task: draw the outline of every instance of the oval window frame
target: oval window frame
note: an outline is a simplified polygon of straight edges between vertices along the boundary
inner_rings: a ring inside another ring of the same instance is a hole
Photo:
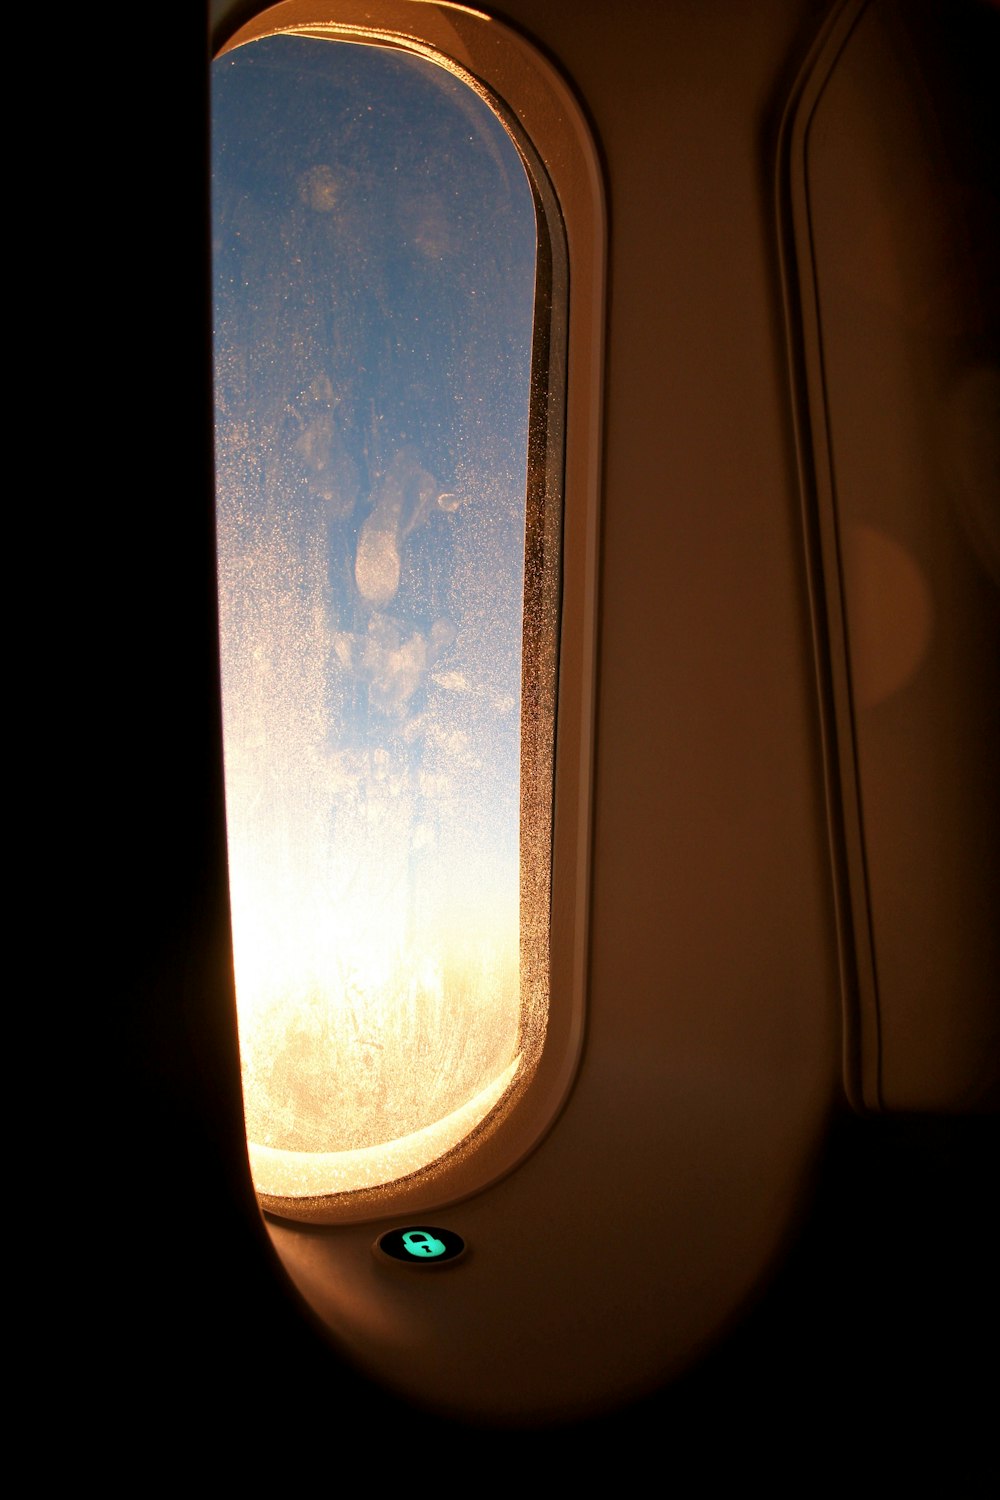
[[[290,1200],[257,1193],[262,1210],[277,1217],[318,1224],[362,1222],[437,1208],[468,1198],[512,1171],[547,1134],[567,1101],[581,1058],[584,1034],[591,830],[605,253],[605,199],[596,149],[582,111],[564,80],[530,43],[504,24],[466,7],[432,4],[424,0],[379,0],[377,7],[354,0],[285,0],[249,20],[217,48],[215,57],[264,37],[286,34],[403,49],[421,56],[455,74],[478,94],[508,130],[525,163],[540,226],[533,339],[525,571],[536,573],[536,598],[556,649],[528,652],[522,678],[522,756],[531,764],[552,761],[551,791],[533,792],[531,775],[521,777],[522,908],[524,912],[526,867],[535,886],[548,883],[548,932],[522,939],[522,957],[548,952],[548,1013],[545,1039],[535,1066],[468,1137],[439,1159],[410,1176],[376,1187]],[[551,859],[546,870],[525,854],[526,828],[551,824]],[[537,707],[530,724],[541,725],[547,744],[533,745],[525,729],[529,704]]]

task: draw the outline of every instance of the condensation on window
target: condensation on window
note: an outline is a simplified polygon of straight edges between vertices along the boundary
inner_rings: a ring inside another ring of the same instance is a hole
[[[477,1128],[535,1059],[545,1027],[545,983],[524,983],[521,787],[526,505],[536,257],[535,197],[515,142],[480,96],[445,69],[403,50],[279,35],[239,47],[213,63],[213,224],[218,572],[227,823],[234,958],[247,1137],[258,1193],[290,1200],[375,1187],[428,1167]]]

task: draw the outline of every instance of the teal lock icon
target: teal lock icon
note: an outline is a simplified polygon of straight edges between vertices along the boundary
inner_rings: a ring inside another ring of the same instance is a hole
[[[405,1265],[414,1270],[449,1265],[463,1256],[466,1248],[463,1238],[452,1229],[424,1225],[420,1227],[397,1228],[383,1232],[373,1246],[377,1255]]]
[[[402,1235],[403,1243],[406,1249],[411,1255],[423,1258],[435,1258],[446,1253],[447,1246],[427,1230],[406,1230]]]

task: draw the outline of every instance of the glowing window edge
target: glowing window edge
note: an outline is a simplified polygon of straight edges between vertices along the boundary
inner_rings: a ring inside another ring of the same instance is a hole
[[[281,1217],[323,1223],[359,1221],[442,1206],[468,1196],[509,1172],[548,1132],[569,1096],[583,1048],[591,815],[591,780],[595,675],[598,515],[605,228],[603,191],[596,153],[582,111],[562,78],[532,46],[507,27],[471,9],[416,0],[384,0],[372,25],[372,7],[353,0],[287,0],[249,21],[218,49],[217,56],[257,39],[281,33],[397,48],[416,53],[446,68],[473,89],[505,126],[523,158],[538,211],[525,552],[526,600],[538,614],[530,650],[525,626],[521,741],[521,897],[522,917],[530,905],[525,890],[546,895],[547,931],[522,931],[522,965],[547,961],[548,1016],[545,1040],[533,1069],[459,1145],[412,1176],[375,1188],[290,1200],[257,1195],[262,1208]],[[530,769],[553,764],[555,773],[532,777]]]

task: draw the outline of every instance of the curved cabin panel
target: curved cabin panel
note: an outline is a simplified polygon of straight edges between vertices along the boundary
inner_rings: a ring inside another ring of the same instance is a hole
[[[818,630],[831,678],[833,838],[842,866],[848,1087],[859,1107],[908,1111],[983,1109],[997,1087],[1000,848],[1000,693],[1000,537],[997,521],[1000,485],[1000,312],[996,290],[1000,219],[981,122],[1000,20],[988,7],[965,8],[963,29],[945,7],[870,0],[841,7],[819,50],[788,128],[788,288],[801,346],[799,428],[818,564],[813,575]]]
[[[864,475],[852,492],[851,422],[864,437],[885,391],[891,417],[877,452],[889,510],[903,500],[899,423],[915,436],[914,469],[930,462],[911,388],[939,370],[919,341],[954,336],[923,328],[906,364],[903,336],[882,307],[875,341],[837,215],[849,212],[854,176],[897,159],[870,123],[898,99],[892,47],[844,51],[846,94],[824,46],[867,8],[791,0],[613,7],[579,0],[507,0],[502,24],[458,6],[385,3],[394,45],[436,49],[503,104],[543,168],[566,236],[566,319],[552,319],[550,369],[565,371],[564,440],[557,444],[563,495],[548,971],[551,1037],[536,1066],[541,1113],[512,1109],[500,1128],[438,1174],[416,1174],[336,1223],[298,1223],[265,1213],[266,1244],[334,1347],[403,1403],[468,1422],[529,1425],[587,1418],[636,1401],[696,1366],[770,1286],[813,1198],[821,1156],[842,1105],[842,1002],[848,997],[848,1077],[868,1076],[857,1016],[860,919],[852,851],[868,840],[873,950],[880,960],[883,1093],[887,1102],[929,1099],[926,991],[911,1005],[906,927],[927,912],[933,873],[915,868],[895,890],[900,829],[921,856],[951,862],[971,907],[949,892],[931,924],[967,989],[989,960],[977,903],[990,863],[958,788],[966,777],[989,821],[997,806],[981,775],[994,698],[974,710],[994,621],[982,583],[990,513],[976,502],[988,449],[961,436],[988,428],[989,380],[948,406],[955,481],[967,486],[944,526],[940,560],[924,544],[937,522],[870,510]],[[853,528],[831,574],[818,525],[822,395],[808,379],[808,281],[776,219],[775,153],[807,106],[836,126],[810,156],[783,159],[817,195],[816,283],[831,356],[831,442]],[[827,1233],[818,1327],[840,1320],[857,1333],[843,1359],[881,1416],[882,1343],[853,1305],[878,1204],[862,1204],[842,1238]],[[367,542],[361,520],[352,567],[376,607],[396,573],[378,537],[401,534],[393,495],[373,485]],[[981,993],[964,1040],[943,1047],[944,1100],[962,1104],[986,1084],[986,1002]],[[881,744],[882,723],[903,708],[915,711],[926,802],[907,796],[907,823],[888,800],[905,728]],[[373,25],[374,6],[293,3],[281,13],[307,28]],[[416,1269],[376,1250],[394,1230],[421,1246],[462,1244],[463,1255]],[[922,694],[947,676],[935,653],[950,638],[959,668],[944,701],[965,727],[953,740]],[[892,1331],[911,1355],[929,1325],[916,1274]],[[880,288],[927,309],[930,282],[904,258]],[[924,1245],[923,1218],[912,1214],[920,1244],[879,1265],[885,1296]],[[859,411],[848,365],[857,354],[885,359],[888,381],[856,371],[868,407]],[[894,208],[864,254],[876,265],[897,233]],[[222,44],[253,7],[219,2]],[[888,1043],[908,1031],[921,1038],[896,1072]],[[861,732],[848,767],[841,758],[858,691]],[[943,492],[919,476],[907,493],[919,506]],[[830,578],[843,582],[848,603],[828,610]],[[855,1280],[842,1292],[840,1262],[854,1254]],[[855,1354],[878,1343],[870,1373]]]

